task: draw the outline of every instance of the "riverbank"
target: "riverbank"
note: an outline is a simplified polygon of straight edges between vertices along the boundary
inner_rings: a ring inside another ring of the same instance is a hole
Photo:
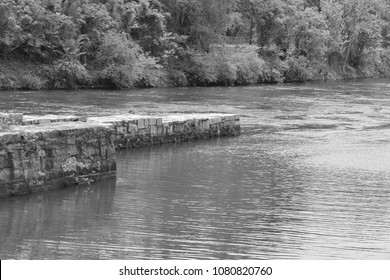
[[[209,53],[189,51],[173,65],[154,65],[149,69],[147,65],[137,77],[127,77],[126,69],[116,69],[117,73],[111,73],[108,77],[106,72],[97,70],[93,65],[86,65],[66,63],[44,63],[23,58],[0,59],[0,90],[17,90],[62,89],[89,89],[93,88],[106,89],[115,89],[161,87],[206,86],[236,86],[263,83],[274,83],[320,81],[333,81],[347,79],[372,78],[390,77],[390,57],[386,50],[373,54],[373,59],[365,63],[363,67],[354,68],[348,65],[343,67],[341,58],[336,55],[330,56],[328,63],[312,63],[303,56],[295,57],[281,57],[275,52],[269,51],[261,51],[258,47],[249,45],[214,45]],[[130,82],[127,78],[135,80]]]

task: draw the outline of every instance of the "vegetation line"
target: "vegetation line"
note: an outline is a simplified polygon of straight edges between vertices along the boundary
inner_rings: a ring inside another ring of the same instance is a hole
[[[386,0],[180,0],[1,0],[0,5],[0,89],[134,88],[139,87],[240,85],[258,83],[302,82],[312,80],[330,80],[365,77],[382,77],[390,75],[390,2]]]

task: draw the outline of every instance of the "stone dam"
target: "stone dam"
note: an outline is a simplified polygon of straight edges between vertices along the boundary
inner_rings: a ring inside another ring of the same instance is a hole
[[[224,114],[199,114],[175,115],[160,117],[128,114],[103,117],[86,117],[50,115],[42,116],[23,116],[23,114],[8,114],[0,113],[0,197],[7,197],[58,188],[81,184],[87,184],[116,176],[116,164],[115,149],[132,149],[145,146],[176,142],[187,141],[223,136],[234,136],[240,134],[240,119],[238,115]]]

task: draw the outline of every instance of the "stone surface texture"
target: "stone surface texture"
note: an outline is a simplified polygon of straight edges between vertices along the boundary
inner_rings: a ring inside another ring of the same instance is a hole
[[[115,147],[118,149],[130,149],[150,145],[175,142],[195,140],[221,136],[232,136],[240,134],[240,125],[239,116],[228,114],[191,114],[187,115],[179,115],[159,117],[154,116],[132,115],[120,115],[104,117],[94,117],[88,118],[88,123],[99,123],[112,124],[114,128],[115,140]]]
[[[131,149],[149,145],[194,140],[222,136],[233,136],[240,134],[240,125],[239,116],[227,114],[201,114],[166,116],[162,117],[139,115],[118,115],[103,117],[93,117],[61,116],[50,115],[37,117],[15,114],[11,116],[4,114],[0,114],[0,118],[13,118],[12,124],[5,130],[0,131],[0,198],[80,184],[89,183],[116,176],[115,149]]]
[[[59,125],[47,125],[43,127],[33,126],[20,126],[12,127],[8,132],[0,132],[0,197],[18,195],[23,194],[95,181],[115,176],[116,167],[113,129],[109,126],[78,123]]]

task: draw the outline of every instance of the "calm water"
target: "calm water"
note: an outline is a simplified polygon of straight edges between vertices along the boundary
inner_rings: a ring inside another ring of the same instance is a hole
[[[0,111],[10,109],[36,114],[52,113],[59,114],[96,115],[126,112],[130,109],[141,114],[157,114],[206,112],[236,113],[242,115],[242,133],[239,137],[147,148],[135,151],[125,151],[118,154],[118,180],[0,200],[0,259],[245,259],[390,259],[390,84],[387,80],[367,81],[289,85],[256,86],[235,88],[192,88],[126,91],[0,92]]]

